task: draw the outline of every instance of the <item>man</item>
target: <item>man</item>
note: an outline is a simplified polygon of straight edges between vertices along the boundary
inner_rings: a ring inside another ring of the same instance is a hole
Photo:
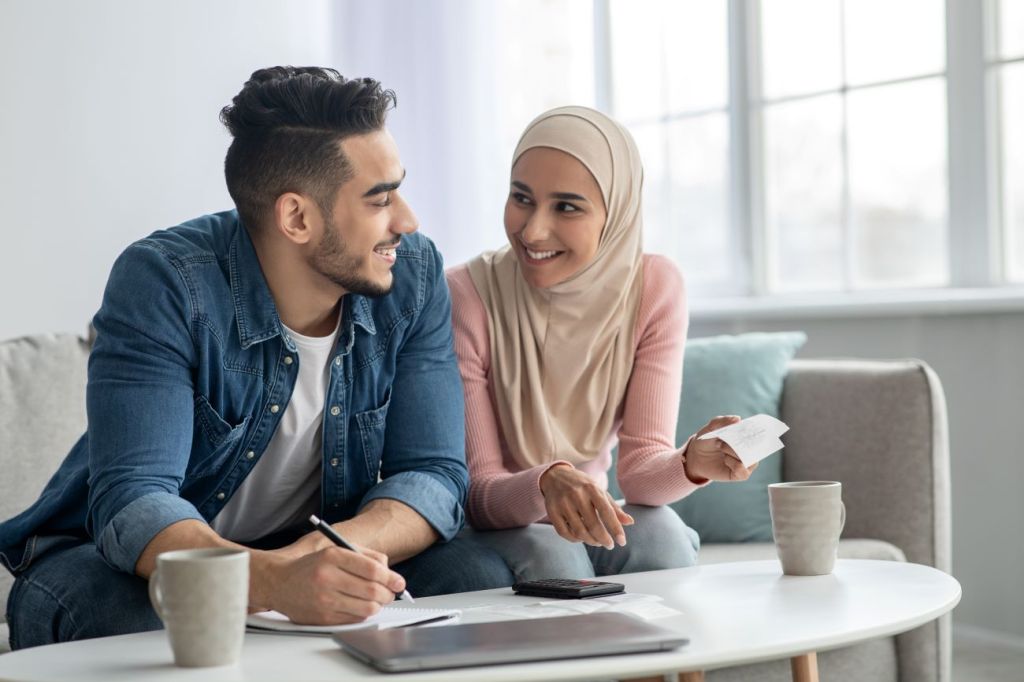
[[[423,595],[512,584],[512,576],[498,556],[454,537],[462,525],[466,487],[462,391],[450,332],[450,303],[440,257],[430,240],[416,234],[417,220],[399,192],[404,173],[395,144],[383,125],[395,96],[372,79],[347,80],[331,69],[278,67],[256,71],[220,117],[234,137],[225,161],[226,184],[238,210],[203,217],[152,235],[130,246],[115,263],[94,325],[98,335],[90,358],[87,397],[88,428],[32,508],[0,525],[0,559],[17,577],[8,604],[12,648],[159,628],[147,598],[146,581],[160,552],[183,548],[245,545],[251,549],[250,607],[275,609],[302,623],[344,623],[366,618],[404,589]],[[335,547],[306,521],[312,512],[326,519],[364,554]]]

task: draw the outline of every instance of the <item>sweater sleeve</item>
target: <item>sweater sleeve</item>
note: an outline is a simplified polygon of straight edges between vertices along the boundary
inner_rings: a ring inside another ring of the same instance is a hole
[[[501,529],[525,526],[544,519],[546,511],[539,485],[540,476],[555,463],[540,465],[522,470],[503,454],[500,427],[489,389],[490,357],[489,331],[486,312],[465,265],[448,270],[448,280],[452,298],[452,320],[455,348],[464,388],[466,432],[466,455],[470,476],[467,512],[469,523],[477,529]]]
[[[683,358],[688,322],[684,280],[676,267],[666,257],[647,255],[644,261],[644,285],[636,328],[637,347],[632,374],[627,388],[619,437],[618,481],[627,503],[655,506],[668,504],[684,497],[701,486],[687,478],[683,463],[684,448],[677,448],[674,443],[682,380]]]

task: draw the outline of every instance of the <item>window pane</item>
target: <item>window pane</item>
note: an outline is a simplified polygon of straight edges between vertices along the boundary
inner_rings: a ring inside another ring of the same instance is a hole
[[[1003,59],[1024,56],[1024,0],[1001,0],[999,6],[999,25],[998,30],[1000,46],[1000,55]]]
[[[828,95],[811,99],[771,106],[764,110],[764,150],[765,216],[769,245],[769,289],[781,292],[838,290],[843,287],[842,180],[841,130],[842,113],[840,96]]]
[[[741,273],[735,271],[735,254],[731,253],[729,212],[729,126],[727,114],[720,113],[679,120],[668,125],[670,187],[669,222],[677,236],[674,246],[678,261],[681,265],[694,295],[739,293],[733,287],[724,292],[722,283],[736,283]]]
[[[763,57],[762,91],[766,98],[770,98],[836,89],[840,86],[840,19],[839,0],[762,0],[759,6],[762,31]]]
[[[644,247],[646,251],[668,254],[674,254],[675,234],[670,223],[669,214],[670,178],[668,174],[667,154],[668,150],[667,131],[664,125],[656,123],[652,124],[628,126],[637,145],[644,168],[643,212],[644,220]]]
[[[848,0],[844,3],[846,38],[846,80],[848,84],[861,84],[940,72],[945,69],[945,6],[943,0]]]
[[[613,111],[619,119],[625,121],[648,120],[659,117],[667,111],[668,102],[665,87],[665,70],[662,34],[656,12],[663,3],[650,0],[614,0],[609,4]]]
[[[668,255],[679,264],[686,275],[690,295],[712,295],[737,294],[746,277],[736,271],[736,246],[730,243],[729,210],[729,156],[727,114],[721,113],[682,119],[668,124],[655,124],[630,127],[644,163],[645,176],[644,251]]]
[[[948,188],[946,142],[945,87],[942,78],[850,92],[848,102],[848,139],[851,231],[853,239],[853,285],[858,288],[943,285],[948,283],[947,248],[947,206]]]
[[[1001,82],[1002,116],[1003,129],[1001,138],[1003,177],[1002,191],[1003,201],[1003,217],[1006,233],[1008,269],[1009,278],[1017,282],[1024,282],[1024,126],[1019,124],[1024,118],[1024,64],[1018,63],[1002,67],[1000,77]]]
[[[661,25],[666,34],[665,44],[669,78],[667,86],[669,113],[680,113],[699,109],[724,108],[728,105],[728,6],[726,0],[669,0],[665,5],[666,11]]]
[[[610,17],[613,106],[617,116],[624,120],[649,120],[667,114],[727,106],[728,93],[728,37],[727,4],[726,0],[611,0]]]

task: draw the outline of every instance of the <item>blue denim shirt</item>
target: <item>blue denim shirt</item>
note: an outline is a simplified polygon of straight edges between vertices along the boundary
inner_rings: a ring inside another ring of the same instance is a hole
[[[15,573],[30,563],[38,535],[73,534],[92,537],[108,564],[130,573],[151,538],[170,524],[184,519],[213,520],[259,460],[285,411],[297,377],[298,353],[282,326],[250,238],[234,211],[206,216],[154,234],[128,247],[114,264],[100,309],[93,321],[98,334],[89,361],[87,397],[88,428],[31,508],[0,525],[0,559]],[[465,463],[463,394],[451,335],[450,300],[439,253],[426,237],[404,234],[393,269],[393,291],[382,298],[344,295],[339,339],[333,355],[324,417],[321,512],[330,523],[351,518],[371,500],[389,497],[411,506],[447,541],[463,526],[468,477]]]

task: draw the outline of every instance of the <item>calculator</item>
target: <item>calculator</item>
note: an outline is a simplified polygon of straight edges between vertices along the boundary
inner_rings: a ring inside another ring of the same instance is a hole
[[[578,599],[604,596],[624,592],[624,584],[583,579],[579,580],[569,579],[556,579],[552,578],[518,582],[513,585],[513,590],[516,594],[528,596],[570,599]]]

